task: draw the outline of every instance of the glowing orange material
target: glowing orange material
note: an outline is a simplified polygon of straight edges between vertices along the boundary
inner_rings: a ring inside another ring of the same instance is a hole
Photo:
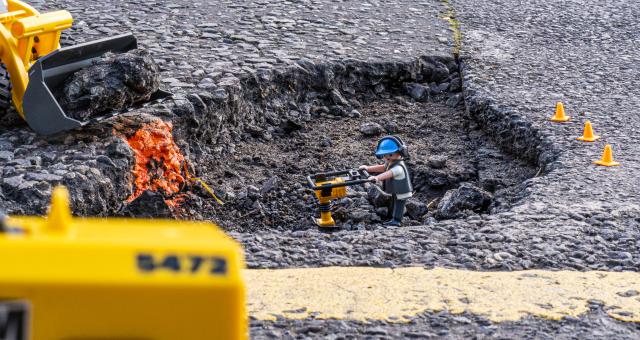
[[[150,190],[168,195],[172,195],[179,192],[186,179],[190,177],[186,171],[183,172],[185,159],[180,150],[173,139],[172,130],[172,124],[157,120],[143,126],[131,137],[126,140],[134,153],[135,163],[133,171],[134,177],[134,192],[126,201],[131,202],[139,196],[146,190]],[[165,201],[171,208],[175,208],[184,201],[184,197],[179,196],[174,199]]]

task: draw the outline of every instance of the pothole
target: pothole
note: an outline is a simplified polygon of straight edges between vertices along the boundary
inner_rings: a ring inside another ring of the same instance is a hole
[[[517,119],[517,131],[508,128],[512,121],[492,119],[492,111],[478,104],[472,112],[464,111],[458,63],[450,56],[416,58],[402,62],[368,62],[352,60],[319,65],[305,59],[286,69],[260,69],[241,78],[226,75],[208,92],[176,96],[175,101],[135,111],[81,132],[40,140],[29,132],[11,131],[0,136],[4,179],[1,188],[8,210],[22,213],[43,212],[52,184],[69,185],[75,213],[82,215],[122,215],[134,217],[166,217],[213,220],[227,230],[246,232],[262,230],[297,230],[315,228],[314,219],[318,214],[318,204],[312,190],[305,185],[305,176],[313,173],[354,168],[362,164],[377,164],[373,152],[378,138],[388,134],[399,135],[408,145],[411,158],[408,162],[416,195],[408,202],[404,225],[421,225],[436,219],[457,218],[476,213],[485,214],[507,209],[521,197],[518,184],[535,175],[536,139],[530,124]],[[347,196],[334,202],[333,217],[344,230],[376,229],[386,212],[386,204],[372,187],[367,185],[350,187]],[[502,152],[511,139],[518,148],[527,148],[526,157],[515,157]],[[28,147],[15,150],[15,144],[25,140],[39,140]]]
[[[237,145],[233,155],[222,159],[202,177],[217,188],[226,203],[223,207],[214,203],[204,210],[204,217],[215,221],[228,230],[244,232],[262,230],[296,230],[316,227],[313,220],[318,214],[318,205],[312,190],[305,185],[304,176],[312,173],[356,168],[362,164],[376,164],[380,162],[372,155],[377,141],[383,134],[398,134],[408,146],[411,157],[408,163],[416,193],[408,202],[404,222],[408,225],[420,225],[434,218],[456,218],[472,213],[486,213],[497,210],[514,198],[516,185],[535,174],[535,167],[502,153],[477,126],[467,124],[462,110],[449,107],[441,103],[417,102],[404,95],[371,102],[360,109],[361,116],[337,120],[317,119],[303,128],[268,140],[256,139]],[[346,230],[376,229],[386,214],[386,201],[368,184],[349,187],[347,197],[333,202],[333,216],[339,226]],[[439,203],[447,191],[457,189],[462,185],[471,190],[463,194],[458,207],[452,207]],[[362,131],[369,133],[373,125],[377,136],[367,136]]]
[[[188,141],[197,172],[224,201],[222,205],[210,199],[204,190],[200,190],[200,199],[187,201],[185,211],[196,212],[196,217],[213,220],[228,230],[244,232],[262,230],[295,230],[317,228],[313,220],[319,216],[318,204],[312,190],[305,185],[305,176],[313,173],[356,168],[362,164],[376,164],[373,152],[378,138],[387,134],[399,134],[408,145],[412,157],[408,163],[416,193],[407,204],[404,225],[419,225],[434,219],[457,218],[476,213],[486,214],[506,209],[520,197],[519,183],[535,175],[537,169],[530,160],[536,156],[514,157],[500,151],[508,141],[516,138],[517,144],[533,149],[538,141],[504,131],[500,133],[487,128],[480,118],[492,111],[474,112],[474,119],[463,108],[458,63],[450,56],[419,58],[402,62],[366,62],[351,60],[318,65],[304,59],[286,70],[261,70],[242,79],[226,78],[219,82],[225,85],[205,94],[193,94],[174,110],[186,122],[176,134],[178,138]],[[333,201],[333,215],[342,230],[375,229],[386,214],[386,203],[374,189],[366,185],[349,187],[347,197]],[[511,122],[493,122],[502,128]]]

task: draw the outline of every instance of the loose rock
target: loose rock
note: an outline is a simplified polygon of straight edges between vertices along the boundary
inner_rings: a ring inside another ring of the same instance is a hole
[[[101,59],[94,61],[93,65],[75,72],[65,81],[63,91],[59,96],[58,101],[63,109],[69,117],[83,121],[105,113],[121,111],[137,103],[146,101],[159,89],[159,69],[148,51],[139,49],[120,54],[107,53]]]
[[[437,214],[441,219],[454,218],[464,211],[469,210],[477,212],[482,212],[491,204],[492,195],[485,191],[468,183],[463,183],[459,188],[455,189],[449,190],[440,201],[437,208]]]

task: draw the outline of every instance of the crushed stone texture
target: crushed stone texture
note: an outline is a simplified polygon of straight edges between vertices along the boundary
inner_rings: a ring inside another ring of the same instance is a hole
[[[634,0],[609,1],[586,5],[581,1],[527,1],[487,0],[413,1],[201,1],[66,1],[32,2],[37,8],[68,9],[76,19],[70,34],[78,43],[131,30],[159,64],[162,88],[176,93],[176,101],[195,91],[206,91],[216,100],[225,98],[228,85],[240,86],[240,76],[297,64],[302,59],[316,62],[337,61],[353,58],[363,60],[403,60],[425,55],[451,55],[453,40],[446,21],[439,18],[452,6],[462,31],[463,92],[469,116],[488,132],[507,137],[501,147],[538,165],[540,175],[525,181],[520,188],[527,195],[507,211],[400,228],[338,232],[327,236],[314,230],[230,234],[244,244],[247,261],[251,268],[309,267],[334,265],[399,267],[411,265],[490,270],[551,269],[637,271],[640,266],[640,147],[635,140],[640,126],[638,87],[633,82],[640,77],[639,25],[640,5]],[[122,140],[103,130],[99,135],[76,133],[54,139],[41,139],[21,125],[3,127],[0,133],[1,200],[10,213],[43,213],[51,185],[63,181],[71,186],[76,214],[108,214],[131,193],[132,188],[115,187],[110,178],[131,175],[117,170],[132,167],[130,151]],[[252,321],[252,332],[256,337],[335,336],[407,337],[458,336],[487,333],[495,337],[638,338],[637,326],[615,322],[596,309],[589,314],[558,323],[532,318],[496,325],[477,317],[426,313],[407,326],[367,325],[349,321],[322,322],[315,320]],[[590,163],[600,157],[605,143],[612,144],[615,158],[623,164],[618,168],[599,168]],[[558,100],[563,101],[572,122],[560,125],[547,122]],[[592,144],[576,142],[588,118],[603,141]],[[149,109],[153,115],[169,114],[166,106]],[[423,89],[412,87],[410,95],[420,97]],[[28,208],[15,202],[34,202]]]

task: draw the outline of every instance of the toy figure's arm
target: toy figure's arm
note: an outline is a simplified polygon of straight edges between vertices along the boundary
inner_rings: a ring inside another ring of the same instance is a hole
[[[358,168],[363,169],[370,173],[380,173],[384,171],[384,164],[378,164],[380,165],[375,165],[369,166],[363,165]]]
[[[389,179],[393,177],[393,172],[390,170],[388,170],[376,176],[371,176],[370,179],[374,179],[378,182],[383,181]]]

